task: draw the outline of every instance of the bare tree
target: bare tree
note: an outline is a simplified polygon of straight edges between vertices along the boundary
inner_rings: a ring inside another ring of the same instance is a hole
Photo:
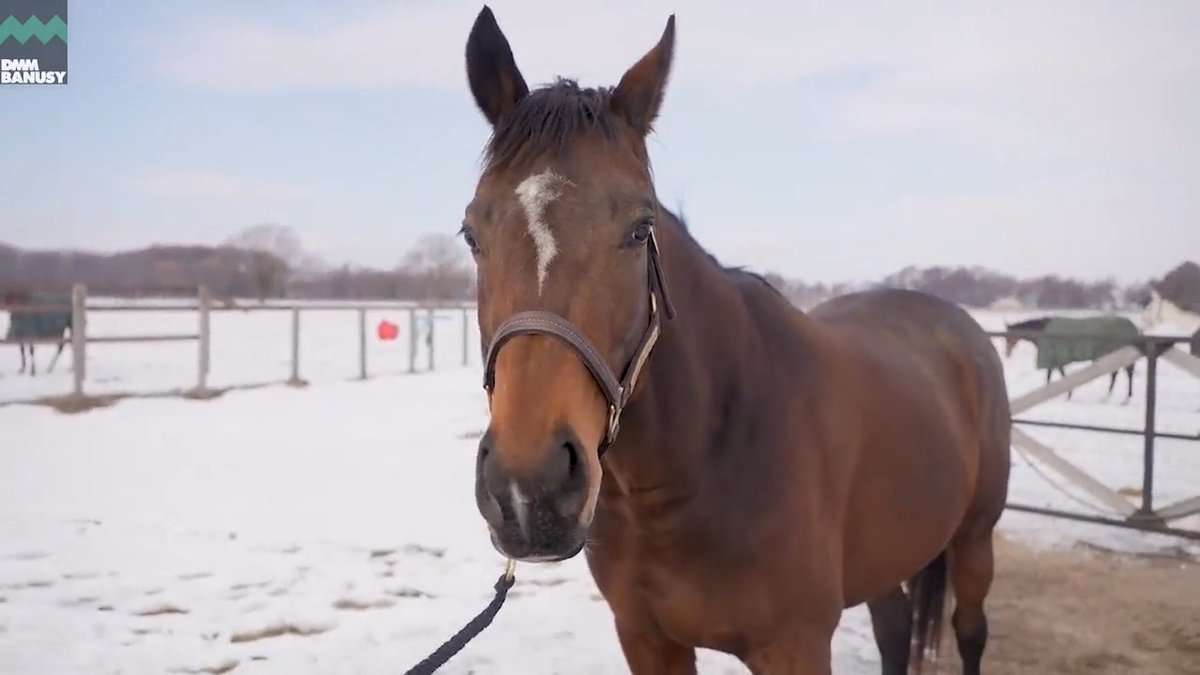
[[[305,256],[299,237],[292,227],[274,223],[261,223],[245,228],[225,241],[225,245],[238,249],[245,254],[245,263],[254,279],[258,298],[261,302],[269,295],[282,294],[289,274],[304,262]]]
[[[440,233],[423,234],[407,253],[398,270],[418,283],[418,294],[426,299],[460,299],[468,296],[472,288],[473,274],[467,255],[458,241],[452,236]]]

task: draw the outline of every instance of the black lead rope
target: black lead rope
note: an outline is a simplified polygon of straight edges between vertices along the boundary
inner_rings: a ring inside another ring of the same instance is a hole
[[[506,599],[508,591],[515,582],[514,562],[510,560],[505,571],[494,584],[495,596],[486,608],[429,656],[406,672],[405,675],[430,675],[446,663],[490,624]]]

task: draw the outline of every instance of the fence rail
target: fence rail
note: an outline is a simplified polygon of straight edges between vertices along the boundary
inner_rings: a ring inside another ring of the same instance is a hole
[[[1090,365],[1035,390],[1018,396],[1010,401],[1014,416],[1086,383],[1125,368],[1142,359],[1147,361],[1144,423],[1141,429],[1030,419],[1013,417],[1013,449],[1023,448],[1066,479],[1106,504],[1113,514],[1101,515],[1009,502],[1006,508],[1057,517],[1157,532],[1200,540],[1200,530],[1173,527],[1171,522],[1200,513],[1200,496],[1192,497],[1158,509],[1154,505],[1154,465],[1157,439],[1200,442],[1200,436],[1158,431],[1156,427],[1158,361],[1163,358],[1179,365],[1186,371],[1200,378],[1200,359],[1175,347],[1190,342],[1190,337],[1140,335],[1135,338],[1113,338],[1126,345],[1097,359]],[[1140,504],[1135,505],[1024,432],[1020,427],[1056,428],[1084,432],[1142,436],[1143,440]],[[1059,333],[1048,335],[1038,331],[1013,329],[1006,331],[988,331],[992,338],[1049,338],[1056,341],[1098,340],[1096,335]]]
[[[86,397],[87,344],[173,343],[193,341],[197,342],[197,368],[196,385],[188,393],[203,395],[209,392],[209,376],[211,368],[211,315],[215,312],[269,312],[290,313],[290,373],[285,382],[292,385],[304,385],[301,366],[301,314],[308,312],[351,312],[357,315],[358,379],[369,379],[367,312],[406,312],[408,316],[408,373],[418,373],[420,315],[424,314],[428,320],[426,369],[434,370],[435,311],[459,310],[462,314],[462,364],[470,364],[469,318],[475,304],[466,302],[354,302],[342,303],[320,302],[292,302],[243,305],[214,300],[212,293],[204,287],[197,288],[196,303],[138,303],[126,304],[88,303],[87,288],[79,284],[72,289],[70,305],[0,305],[0,310],[11,315],[67,312],[71,313],[71,334],[69,338],[39,337],[0,340],[0,344],[71,345],[74,379],[72,397]],[[113,336],[91,336],[88,331],[88,315],[96,312],[185,312],[198,314],[196,333],[149,334]]]
[[[1128,345],[1097,359],[1093,363],[1058,380],[1011,399],[1014,449],[1028,454],[1104,504],[1112,513],[1103,515],[1009,502],[1008,509],[1169,534],[1200,540],[1200,531],[1175,527],[1170,523],[1200,513],[1200,495],[1158,508],[1154,504],[1155,440],[1200,441],[1200,437],[1156,430],[1158,360],[1167,360],[1200,379],[1200,359],[1175,347],[1192,338],[1142,335],[1124,340]],[[419,322],[422,314],[428,322],[426,368],[433,370],[437,311],[458,310],[462,312],[462,363],[468,366],[471,343],[468,324],[473,303],[445,302],[274,303],[244,306],[214,302],[211,292],[199,287],[195,304],[88,304],[86,287],[73,287],[70,306],[0,306],[11,314],[71,311],[71,338],[35,338],[27,340],[0,340],[0,344],[71,345],[74,379],[72,396],[86,397],[87,345],[180,342],[197,342],[197,375],[192,394],[208,393],[211,362],[211,313],[233,311],[290,313],[290,376],[285,382],[292,385],[304,385],[301,364],[302,313],[331,311],[354,312],[357,325],[358,379],[369,378],[367,311],[399,311],[408,313],[408,373],[418,372]],[[1079,386],[1117,371],[1143,359],[1147,362],[1144,423],[1141,429],[1023,418],[1016,416]],[[1141,499],[1136,505],[1029,435],[1023,428],[1055,428],[1083,432],[1143,437]],[[197,312],[196,333],[119,336],[91,336],[88,332],[88,315],[93,312],[161,312],[166,311]],[[988,331],[992,338],[1043,337],[1037,330]],[[1096,340],[1095,334],[1055,334],[1054,340]]]

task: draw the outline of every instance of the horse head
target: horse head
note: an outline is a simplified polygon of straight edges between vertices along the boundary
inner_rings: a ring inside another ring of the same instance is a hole
[[[475,498],[499,552],[520,560],[562,560],[582,550],[598,498],[602,472],[599,455],[616,434],[622,407],[636,394],[636,377],[658,335],[658,313],[670,309],[662,294],[654,232],[659,210],[645,139],[659,111],[674,49],[674,16],[669,19],[658,43],[628,70],[614,88],[583,88],[567,79],[530,91],[491,9],[483,7],[465,45],[470,92],[492,130],[474,195],[466,208],[461,234],[476,261],[479,326],[487,363],[485,381],[491,414],[489,425],[478,446]]]

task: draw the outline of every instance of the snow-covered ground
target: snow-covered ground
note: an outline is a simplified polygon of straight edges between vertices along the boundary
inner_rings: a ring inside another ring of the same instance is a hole
[[[490,545],[472,497],[474,451],[486,417],[473,315],[468,322],[469,365],[462,366],[462,312],[446,311],[435,333],[436,370],[408,375],[407,315],[379,310],[368,318],[372,380],[357,383],[357,319],[353,312],[305,312],[301,372],[313,385],[302,390],[281,386],[231,392],[209,402],[176,398],[130,399],[83,414],[65,415],[41,406],[0,405],[0,674],[188,673],[403,673],[486,605],[504,562]],[[627,673],[605,604],[600,601],[581,557],[558,565],[518,566],[518,581],[495,623],[452,661],[444,672]],[[288,313],[214,313],[213,386],[284,380],[290,374]],[[91,346],[88,391],[143,391],[192,386],[196,374],[194,344]],[[1139,485],[1141,439],[1038,428],[1028,430],[1115,488]],[[1001,521],[1007,535],[1046,546],[1088,541],[1119,550],[1175,547],[1177,539],[1010,512]],[[1106,379],[1077,389],[1072,401],[1056,400],[1031,411],[1028,416],[1137,427],[1143,422],[1145,364],[1139,364],[1132,401],[1105,399]],[[1160,367],[1158,425],[1163,430],[1200,434],[1200,382],[1165,362]],[[1156,498],[1160,505],[1195,494],[1200,483],[1200,444],[1165,440],[1158,443]],[[835,673],[877,673],[877,657],[865,608],[848,610],[836,635]],[[69,351],[51,377],[17,377],[15,348],[0,356],[0,402],[69,392]],[[95,313],[90,320],[93,334],[193,331],[194,313]],[[1076,508],[1014,456],[1013,501]],[[1006,364],[1013,395],[1041,386],[1044,377],[1033,369],[1033,348],[1024,343]],[[746,672],[729,657],[702,651],[702,673]],[[374,326],[383,317],[400,324],[404,333],[395,343],[376,340]],[[1017,316],[978,312],[984,326],[996,330]],[[417,362],[426,371],[424,345]]]

